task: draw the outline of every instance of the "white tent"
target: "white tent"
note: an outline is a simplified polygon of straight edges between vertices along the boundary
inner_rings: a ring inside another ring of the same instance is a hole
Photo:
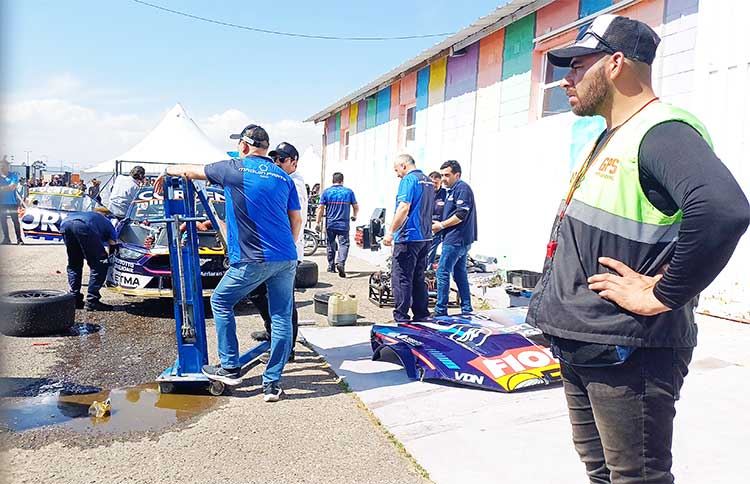
[[[300,156],[298,164],[297,172],[303,177],[305,181],[311,188],[316,183],[320,183],[321,175],[322,159],[315,151],[312,145],[310,144]]]
[[[228,155],[213,144],[205,134],[187,114],[181,104],[177,103],[154,129],[136,145],[122,155],[85,170],[86,173],[111,173],[115,171],[117,161],[123,162],[121,170],[126,172],[141,162],[148,173],[156,173],[162,171],[165,165],[155,165],[146,163],[181,164],[205,164],[227,159]]]

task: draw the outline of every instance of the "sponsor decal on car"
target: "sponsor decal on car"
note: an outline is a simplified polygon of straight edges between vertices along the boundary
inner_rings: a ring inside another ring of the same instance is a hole
[[[124,272],[114,268],[111,274],[111,280],[115,285],[125,289],[139,289],[144,287],[151,281],[152,277],[128,272]]]
[[[491,378],[508,391],[512,391],[518,388],[537,384],[542,384],[546,382],[545,376],[549,374],[559,377],[559,365],[549,349],[537,346],[531,346],[511,349],[498,356],[490,357],[479,357],[467,363]]]

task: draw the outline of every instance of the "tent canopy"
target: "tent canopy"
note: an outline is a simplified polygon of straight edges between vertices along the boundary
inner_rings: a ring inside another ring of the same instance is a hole
[[[228,155],[213,144],[205,134],[187,114],[181,104],[177,103],[154,129],[136,145],[122,155],[85,170],[86,173],[98,173],[115,172],[116,161],[121,161],[123,165],[123,171],[127,171],[138,163],[142,163],[147,172],[154,173],[162,171],[167,164],[205,164],[227,159]]]

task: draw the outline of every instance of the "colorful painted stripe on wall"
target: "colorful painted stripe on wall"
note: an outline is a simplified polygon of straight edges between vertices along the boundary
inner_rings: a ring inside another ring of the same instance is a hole
[[[377,98],[373,96],[366,100],[366,129],[370,129],[376,125],[377,115]]]
[[[349,111],[349,128],[351,133],[357,133],[358,110],[359,104],[355,103],[350,106]]]
[[[429,86],[430,78],[430,65],[417,72],[416,93],[416,109],[419,110],[425,109],[428,105]]]
[[[433,62],[430,66],[429,93],[429,106],[445,101],[445,83],[446,79],[447,57],[444,57]]]
[[[376,101],[376,125],[378,126],[387,123],[390,119],[391,86],[389,86],[377,92]]]
[[[447,61],[445,96],[445,101],[476,90],[479,52],[479,41],[465,48],[463,53],[458,56],[449,57]]]
[[[358,107],[357,128],[357,132],[363,132],[367,128],[366,124],[367,114],[367,107],[366,100],[359,100]]]

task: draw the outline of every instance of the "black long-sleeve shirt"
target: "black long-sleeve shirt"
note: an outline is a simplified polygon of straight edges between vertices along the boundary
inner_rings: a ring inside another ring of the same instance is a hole
[[[654,288],[654,296],[664,304],[672,308],[680,307],[707,287],[726,265],[742,235],[750,223],[750,205],[734,177],[696,130],[684,122],[672,121],[654,126],[644,137],[639,152],[639,175],[642,188],[650,202],[659,210],[670,215],[681,209],[683,214],[676,247],[668,268],[663,278]]]

